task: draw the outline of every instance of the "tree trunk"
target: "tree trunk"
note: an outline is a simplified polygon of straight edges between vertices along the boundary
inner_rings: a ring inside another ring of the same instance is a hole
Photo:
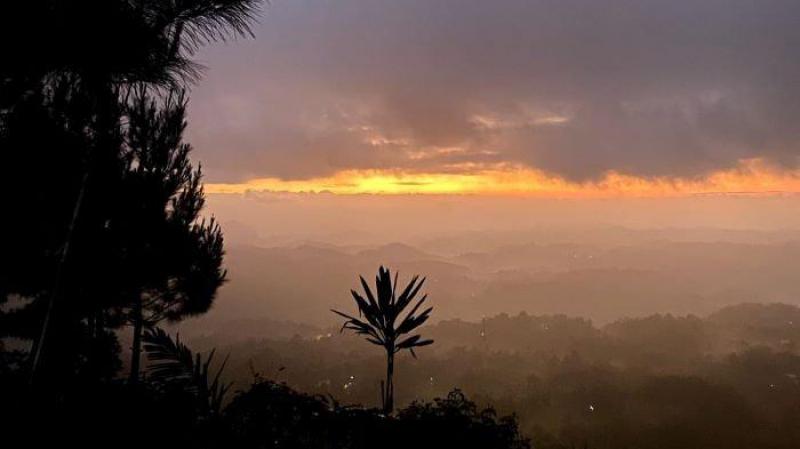
[[[83,204],[88,182],[90,170],[88,165],[84,171],[78,196],[74,205],[71,218],[68,227],[63,248],[57,264],[54,286],[49,296],[41,329],[39,336],[34,342],[32,351],[33,357],[30,376],[30,383],[34,382],[41,364],[46,340],[49,335],[49,331],[52,326],[53,312],[54,306],[61,293],[65,268],[70,254],[70,249],[73,239],[73,237]]]
[[[49,295],[41,329],[32,349],[33,358],[30,375],[30,383],[34,382],[41,365],[47,339],[53,326],[52,322],[57,315],[53,311],[57,301],[62,301],[61,297],[64,280],[64,273],[73,243],[76,226],[80,219],[90,178],[94,170],[95,159],[99,148],[103,148],[107,142],[103,139],[110,134],[104,132],[116,126],[116,118],[110,115],[111,104],[117,105],[118,99],[118,90],[107,90],[111,85],[108,81],[103,81],[98,83],[89,82],[90,88],[93,92],[92,105],[98,116],[105,121],[102,126],[98,126],[99,143],[95,142],[88,150],[85,165],[77,198],[72,211],[62,251],[56,266],[55,282]]]
[[[384,413],[388,415],[392,413],[394,408],[393,374],[394,368],[394,348],[387,352],[387,367],[384,404]]]
[[[141,343],[143,328],[143,319],[142,302],[141,298],[138,298],[134,306],[133,313],[133,334],[131,350],[131,363],[129,379],[129,384],[137,384],[139,380],[141,351]]]

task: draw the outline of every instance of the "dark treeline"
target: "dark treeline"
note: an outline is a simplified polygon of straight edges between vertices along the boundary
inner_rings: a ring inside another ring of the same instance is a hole
[[[535,447],[554,448],[587,447],[606,448],[635,447],[639,448],[686,447],[709,448],[751,447],[796,448],[800,438],[796,423],[800,417],[800,328],[800,308],[787,305],[744,304],[725,308],[706,317],[661,315],[624,319],[598,328],[585,319],[562,316],[500,315],[477,322],[447,320],[427,327],[423,333],[436,341],[419,359],[404,355],[398,363],[396,399],[400,405],[442,396],[456,386],[479,404],[494,406],[501,414],[516,413],[523,433],[531,438]],[[282,336],[261,340],[244,340],[223,346],[232,354],[225,377],[239,385],[247,385],[255,373],[277,379],[303,391],[335,396],[347,404],[378,404],[383,365],[379,352],[365,352],[359,339],[338,333],[336,329],[316,329],[297,325],[294,337],[288,323],[283,323]],[[195,340],[198,346],[215,342],[214,335]]]

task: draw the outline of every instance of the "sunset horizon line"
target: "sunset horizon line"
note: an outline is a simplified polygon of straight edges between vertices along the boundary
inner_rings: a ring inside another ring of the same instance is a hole
[[[599,180],[575,181],[531,167],[511,164],[501,164],[458,171],[419,171],[396,168],[384,169],[343,169],[330,175],[301,179],[284,179],[277,177],[263,177],[236,183],[205,183],[205,191],[210,194],[243,194],[251,192],[312,194],[359,195],[504,196],[562,198],[669,197],[714,196],[782,196],[800,194],[800,169],[782,169],[759,159],[741,160],[736,167],[713,171],[705,175],[692,177],[668,176],[645,176],[625,174],[615,170],[607,171]]]

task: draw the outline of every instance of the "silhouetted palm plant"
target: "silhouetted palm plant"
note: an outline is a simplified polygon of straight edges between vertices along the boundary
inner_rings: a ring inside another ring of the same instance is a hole
[[[397,273],[393,282],[389,270],[381,266],[376,277],[376,298],[364,278],[359,277],[367,299],[354,290],[350,290],[358,308],[359,319],[336,310],[331,311],[347,319],[341,330],[348,329],[365,336],[366,340],[385,349],[387,358],[386,382],[381,384],[383,407],[387,414],[392,412],[394,407],[394,388],[393,379],[395,354],[406,349],[416,358],[414,348],[432,344],[433,340],[421,338],[419,334],[405,337],[420,326],[428,319],[433,308],[429,307],[417,315],[417,312],[428,296],[423,296],[398,324],[398,318],[414,300],[424,283],[425,278],[419,280],[419,276],[414,276],[399,296],[396,297]]]
[[[221,383],[221,375],[226,365],[228,358],[226,357],[212,376],[210,368],[216,350],[212,350],[204,361],[200,353],[195,354],[184,344],[180,340],[178,336],[173,340],[166,332],[159,328],[151,328],[146,331],[143,337],[145,342],[144,346],[149,362],[147,369],[149,380],[156,384],[169,388],[178,388],[194,395],[197,401],[198,411],[201,417],[208,418],[219,416],[224,398],[232,384]]]

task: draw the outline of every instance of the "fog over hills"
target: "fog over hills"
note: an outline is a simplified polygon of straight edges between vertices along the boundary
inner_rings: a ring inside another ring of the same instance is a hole
[[[657,314],[636,318],[620,318],[603,326],[581,317],[500,313],[475,322],[449,318],[424,327],[424,335],[436,341],[416,358],[403,354],[398,372],[402,385],[398,392],[399,403],[440,397],[455,386],[502,413],[517,413],[522,430],[547,447],[570,448],[551,442],[559,439],[603,441],[598,447],[637,447],[629,441],[664,442],[663,428],[673,429],[669,444],[655,447],[796,447],[797,400],[800,394],[800,308],[791,305],[746,303],[721,308],[706,316]],[[338,326],[318,327],[271,320],[239,320],[223,329],[229,333],[233,327],[249,336],[245,339],[226,332],[192,340],[195,347],[208,349],[214,347],[231,355],[225,378],[244,388],[259,376],[270,377],[305,391],[336,396],[346,404],[374,403],[383,369],[381,353],[353,334],[337,332]],[[703,445],[694,441],[712,433],[715,444]]]
[[[359,274],[370,280],[381,263],[399,271],[402,280],[416,274],[427,276],[427,290],[436,309],[435,320],[459,319],[474,321],[500,313],[561,314],[585,317],[601,325],[621,318],[663,313],[707,315],[727,305],[749,302],[800,304],[800,242],[794,232],[717,230],[708,228],[639,230],[616,227],[596,227],[580,231],[554,228],[500,233],[482,232],[453,233],[443,241],[416,241],[354,246],[315,241],[271,247],[240,243],[229,246],[226,259],[230,281],[221,289],[214,313],[182,324],[183,331],[191,335],[209,334],[223,328],[230,337],[239,326],[229,326],[232,322],[268,320],[328,326],[336,322],[329,308],[349,309],[352,305],[349,290],[357,287]],[[259,338],[257,327],[241,334]]]

